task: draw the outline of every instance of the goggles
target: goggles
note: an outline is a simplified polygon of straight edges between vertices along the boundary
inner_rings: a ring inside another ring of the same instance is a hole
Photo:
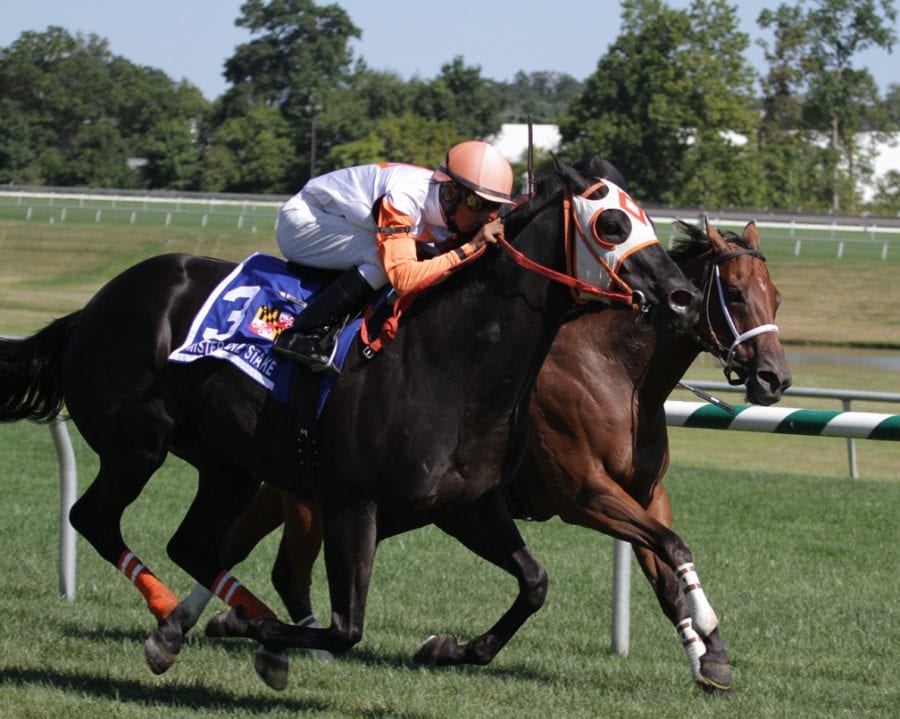
[[[477,213],[496,212],[501,208],[501,203],[490,201],[480,196],[469,190],[463,189],[463,200],[468,208],[472,211]]]

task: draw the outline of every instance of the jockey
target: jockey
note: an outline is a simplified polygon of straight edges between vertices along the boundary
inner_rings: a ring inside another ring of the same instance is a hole
[[[436,171],[401,163],[370,164],[341,169],[313,178],[281,208],[276,238],[281,251],[290,261],[322,269],[343,270],[342,274],[309,302],[292,327],[279,334],[274,350],[281,355],[321,369],[329,364],[332,342],[330,329],[349,314],[359,311],[375,290],[389,282],[401,297],[427,277],[452,269],[485,245],[502,236],[503,228],[498,212],[502,204],[511,204],[513,174],[509,163],[495,147],[483,141],[466,141],[451,148]],[[417,256],[416,242],[452,247],[455,235],[476,233],[472,239],[456,248],[420,261]]]

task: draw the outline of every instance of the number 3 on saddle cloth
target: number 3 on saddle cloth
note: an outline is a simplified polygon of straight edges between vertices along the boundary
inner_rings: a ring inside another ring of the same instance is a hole
[[[289,410],[300,432],[309,431],[322,410],[336,377],[322,373],[313,375],[313,381],[299,381],[309,377],[309,372],[296,373],[297,364],[272,352],[275,338],[292,324],[310,298],[326,284],[312,269],[305,277],[301,267],[296,274],[283,259],[261,253],[255,253],[243,261],[214,289],[198,312],[183,343],[169,355],[169,361],[185,363],[208,357],[215,357],[229,362],[268,390],[277,401],[292,404]],[[339,368],[359,331],[361,320],[357,318],[346,325],[338,338],[335,364]],[[389,290],[389,286],[375,300],[381,301]],[[298,382],[293,383],[296,374]]]

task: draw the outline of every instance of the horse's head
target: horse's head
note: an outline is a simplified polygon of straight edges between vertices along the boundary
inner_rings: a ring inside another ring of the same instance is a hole
[[[589,284],[592,289],[580,289],[576,294],[579,302],[621,296],[637,308],[639,321],[650,318],[657,328],[685,332],[691,329],[699,319],[701,295],[661,247],[652,221],[622,187],[600,174],[610,174],[596,157],[577,166],[587,168],[591,175],[583,175],[573,166],[559,165],[559,169],[570,189],[567,198],[574,227],[567,235],[570,272],[580,280]]]
[[[769,274],[765,259],[759,248],[759,237],[755,223],[751,221],[745,227],[741,236],[730,233],[724,236],[706,220],[704,233],[684,223],[678,223],[682,230],[694,235],[703,234],[708,242],[708,251],[696,258],[705,260],[703,275],[704,317],[699,326],[702,344],[723,361],[726,378],[732,385],[745,384],[748,401],[761,405],[770,405],[780,400],[784,392],[793,382],[779,337],[775,317],[781,297]]]

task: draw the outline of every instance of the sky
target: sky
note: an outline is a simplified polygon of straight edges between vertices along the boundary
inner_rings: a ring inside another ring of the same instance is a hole
[[[467,66],[480,66],[482,78],[510,82],[517,72],[555,71],[584,80],[596,70],[597,62],[620,32],[620,2],[556,2],[549,0],[455,0],[446,3],[426,0],[336,0],[362,32],[362,38],[350,44],[357,58],[361,56],[372,69],[394,71],[407,81],[415,76],[426,80],[439,75],[441,66],[461,55]],[[137,64],[163,70],[172,80],[188,79],[211,101],[228,88],[222,76],[224,63],[238,45],[253,39],[245,29],[234,26],[244,0],[0,0],[0,47],[7,47],[25,31],[43,32],[51,25],[61,26],[71,33],[95,34],[108,40],[111,52]],[[855,67],[868,67],[883,93],[891,83],[900,83],[900,45],[893,54],[873,49],[854,58]],[[742,29],[754,39],[764,36],[755,22],[761,8],[775,8],[784,0],[735,0]],[[762,49],[752,42],[746,57],[758,71],[764,68]],[[690,0],[668,0],[672,8],[687,8]],[[894,29],[900,38],[900,21]]]

